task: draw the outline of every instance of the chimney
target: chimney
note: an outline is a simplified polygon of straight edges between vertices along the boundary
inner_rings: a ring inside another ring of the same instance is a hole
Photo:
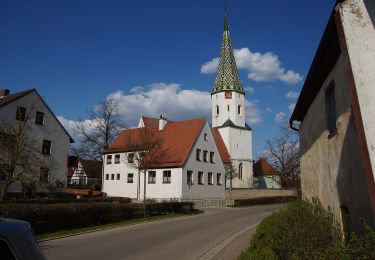
[[[10,90],[6,89],[1,89],[0,92],[0,97],[4,97],[10,94]]]
[[[162,131],[166,125],[167,123],[166,117],[165,119],[162,113],[160,116],[159,123],[159,131]]]

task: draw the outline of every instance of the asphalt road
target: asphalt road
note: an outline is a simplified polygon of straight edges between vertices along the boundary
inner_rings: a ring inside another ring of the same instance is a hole
[[[240,252],[248,246],[249,240],[257,225],[263,218],[278,209],[281,205],[266,205],[246,208],[206,208],[204,214],[154,222],[139,224],[57,239],[43,242],[40,244],[47,258],[53,260],[64,259],[88,259],[92,260],[101,259],[109,260],[122,259],[207,259],[236,259]]]

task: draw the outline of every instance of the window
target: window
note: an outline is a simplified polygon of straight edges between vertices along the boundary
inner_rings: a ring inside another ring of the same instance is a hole
[[[217,173],[217,185],[222,185],[222,182],[221,173]]]
[[[193,171],[187,171],[187,183],[190,187],[194,182],[193,177]]]
[[[115,164],[119,164],[120,162],[120,154],[116,154],[115,157]]]
[[[208,151],[204,150],[203,153],[203,158],[204,162],[208,162]]]
[[[112,155],[107,155],[107,164],[112,164]]]
[[[5,240],[1,239],[0,240],[0,257],[1,259],[12,260],[16,260],[16,258],[8,244]]]
[[[127,183],[133,183],[134,174],[132,173],[128,173],[127,179]]]
[[[106,174],[105,179],[108,180],[109,180],[109,174]]]
[[[198,184],[203,185],[204,184],[203,181],[203,172],[198,172]]]
[[[220,106],[216,105],[216,115],[219,115],[219,107]]]
[[[213,185],[213,176],[212,172],[208,172],[208,183],[209,185]]]
[[[227,105],[227,110],[229,113],[230,109],[230,105]]]
[[[333,81],[332,81],[325,91],[325,103],[326,121],[327,127],[330,136],[335,134],[337,130],[336,123],[336,113],[335,104],[334,89],[334,85]]]
[[[116,180],[120,180],[120,175],[119,172],[116,176]]]
[[[48,140],[43,140],[42,147],[42,154],[46,155],[50,155],[51,153],[51,146],[52,142]]]
[[[134,163],[134,153],[128,153],[127,157],[128,163]]]
[[[111,180],[114,180],[114,174],[111,174]]]
[[[196,149],[196,159],[197,161],[201,161],[201,149]]]
[[[163,171],[163,183],[171,183],[171,171],[169,170],[167,171]]]
[[[204,140],[207,141],[208,141],[208,137],[207,133],[204,133]]]
[[[210,152],[210,163],[214,163],[215,161],[214,152]]]
[[[49,175],[49,168],[43,167],[41,167],[40,170],[40,182],[43,183],[48,183]]]
[[[156,171],[149,171],[148,174],[148,183],[151,184],[155,184],[156,182]]]
[[[238,105],[238,115],[242,115],[242,106],[240,105]]]
[[[16,119],[17,120],[24,121],[26,116],[26,108],[21,106],[17,106]]]
[[[242,172],[243,170],[242,163],[240,163],[238,168],[239,170],[239,179],[242,179]]]
[[[42,125],[44,124],[44,113],[42,112],[36,111],[36,113],[35,124]]]

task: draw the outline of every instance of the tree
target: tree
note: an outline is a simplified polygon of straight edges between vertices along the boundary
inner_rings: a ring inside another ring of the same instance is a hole
[[[23,111],[18,111],[17,114],[21,115],[15,125],[4,119],[0,123],[0,202],[2,202],[7,191],[11,184],[17,184],[21,186],[24,191],[28,190],[32,193],[36,192],[38,188],[43,182],[43,178],[41,169],[48,168],[48,166],[43,157],[40,150],[40,143],[36,141],[32,134],[30,123],[35,112],[32,105],[30,108]]]
[[[165,152],[162,146],[162,141],[161,136],[156,128],[143,127],[138,129],[135,135],[130,135],[128,140],[127,150],[131,152],[126,160],[130,167],[135,168],[138,172],[138,185],[140,185],[140,174],[142,173],[144,178],[143,183],[143,188],[144,218],[146,215],[146,177],[148,170],[156,167],[162,162]],[[130,154],[134,154],[130,160],[129,159]]]
[[[279,125],[280,131],[279,135],[273,138],[266,141],[266,151],[263,155],[281,174],[281,178],[282,182],[285,180],[296,180],[300,173],[300,165],[299,142],[298,135],[285,124]]]
[[[74,128],[74,132],[81,137],[79,146],[73,149],[73,152],[80,158],[102,161],[102,151],[108,148],[121,129],[125,128],[125,124],[123,118],[120,117],[118,104],[114,99],[109,99],[97,105],[89,112],[89,119],[77,122]]]
[[[237,173],[236,169],[233,164],[232,161],[227,161],[229,162],[224,162],[225,176],[225,180],[227,180],[231,181],[230,182],[229,188],[232,189],[232,180],[236,177],[238,176],[238,171]],[[226,181],[225,182],[225,187],[226,185]],[[227,188],[226,186],[225,188]]]

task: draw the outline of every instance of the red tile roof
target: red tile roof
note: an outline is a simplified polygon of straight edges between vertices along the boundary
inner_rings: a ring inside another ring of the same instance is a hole
[[[211,131],[212,133],[217,147],[221,158],[223,162],[228,162],[230,161],[230,157],[228,151],[220,133],[218,129],[216,128],[211,128]]]
[[[143,122],[146,127],[149,126],[158,126],[159,124],[159,119],[155,118],[148,117],[142,116],[141,117]]]
[[[266,159],[262,158],[261,158],[254,164],[253,169],[254,175],[278,175],[281,173],[271,165]]]
[[[159,131],[158,126],[150,126],[142,128],[138,128],[123,130],[116,138],[110,147],[103,153],[121,152],[125,152],[134,150],[132,144],[140,143],[144,131],[148,131],[154,137],[161,141],[161,145],[160,149],[163,153],[161,161],[155,168],[160,167],[160,168],[171,167],[182,167],[186,160],[194,144],[206,122],[205,118],[198,118],[200,119],[186,120],[187,121],[173,122],[169,121],[161,132]]]

